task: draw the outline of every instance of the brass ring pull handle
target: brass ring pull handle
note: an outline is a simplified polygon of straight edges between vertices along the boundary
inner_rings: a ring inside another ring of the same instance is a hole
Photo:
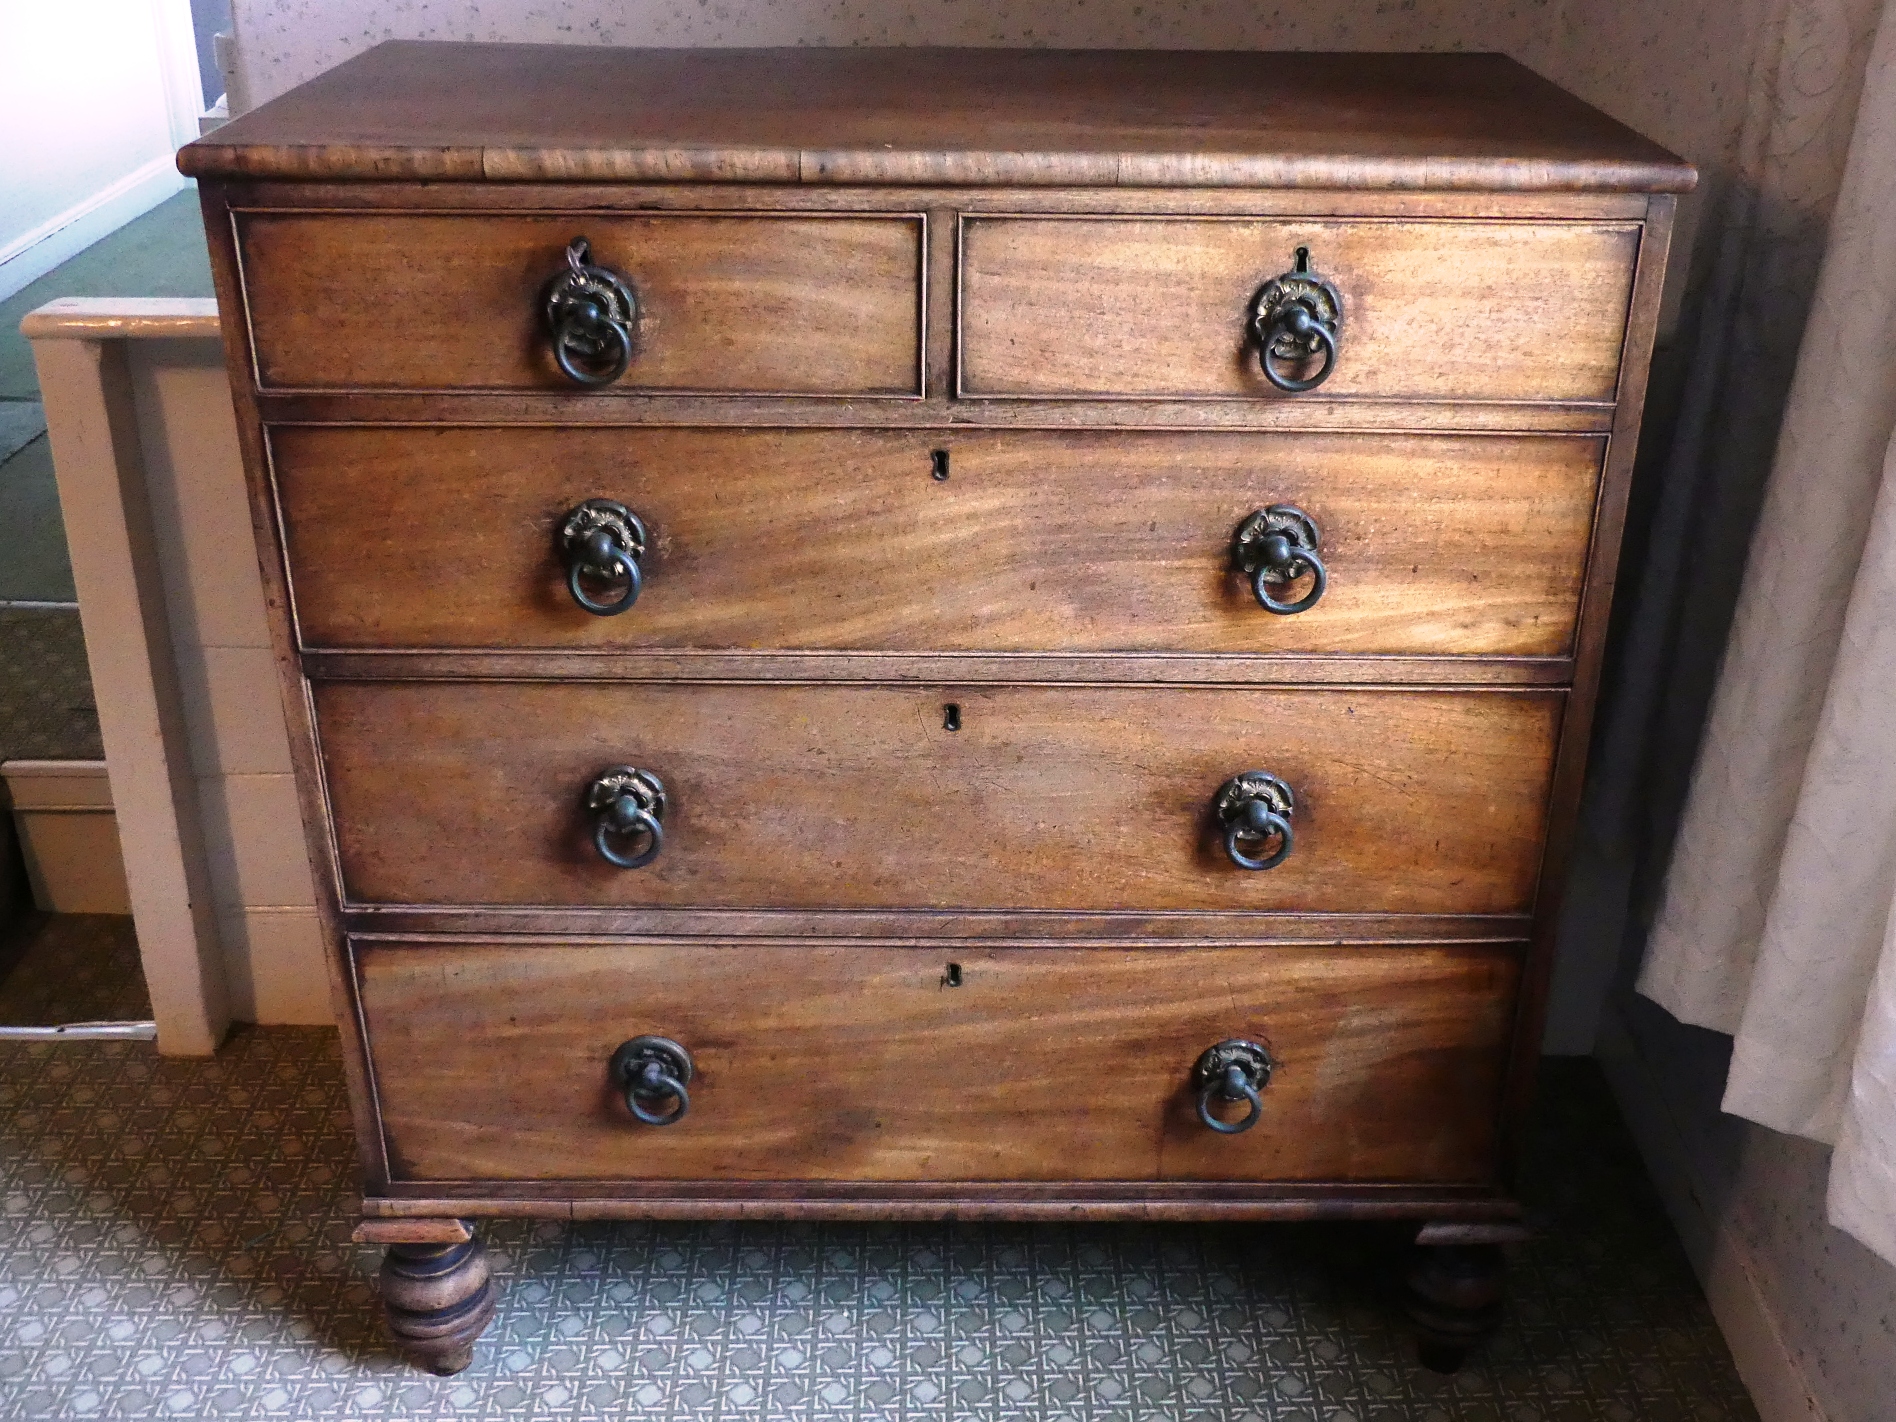
[[[1308,247],[1299,247],[1292,270],[1269,280],[1253,298],[1249,327],[1250,338],[1256,348],[1262,373],[1273,386],[1287,393],[1304,393],[1319,386],[1332,374],[1340,354],[1341,297],[1334,285],[1311,270]],[[1301,376],[1291,372],[1306,367],[1312,359],[1321,361],[1314,374]]]
[[[600,773],[587,786],[583,805],[594,818],[593,844],[602,859],[623,869],[637,869],[654,861],[664,845],[663,817],[667,806],[664,788],[657,775],[628,766],[617,766]],[[634,854],[617,847],[628,839],[635,845],[642,839],[645,847]]]
[[[629,283],[609,269],[592,264],[588,240],[577,236],[566,248],[567,270],[554,276],[542,294],[543,313],[556,365],[567,378],[584,387],[604,387],[623,376],[633,356],[633,333],[638,311],[637,298]]]
[[[1261,1045],[1240,1039],[1227,1039],[1206,1050],[1194,1066],[1194,1080],[1198,1084],[1197,1113],[1201,1122],[1216,1133],[1232,1135],[1247,1131],[1257,1123],[1262,1113],[1261,1091],[1268,1085],[1274,1064],[1267,1050]],[[1226,1121],[1213,1113],[1214,1103],[1232,1103],[1247,1102],[1246,1112],[1238,1121]]]
[[[605,499],[589,499],[568,512],[558,530],[559,554],[567,566],[567,589],[578,606],[597,616],[612,616],[624,612],[636,602],[642,590],[641,561],[648,547],[648,533],[642,521],[624,505]],[[587,581],[625,585],[615,596],[599,598],[586,591]]]
[[[691,1057],[685,1048],[669,1038],[647,1035],[628,1040],[615,1050],[609,1066],[609,1079],[622,1094],[628,1110],[639,1122],[656,1126],[674,1125],[685,1117],[691,1107],[688,1085],[695,1073]]]
[[[1287,782],[1268,772],[1251,771],[1231,779],[1221,787],[1214,802],[1214,811],[1224,831],[1224,847],[1229,860],[1242,870],[1257,871],[1273,869],[1283,862],[1295,848],[1291,819],[1295,811],[1295,796]],[[1266,848],[1274,839],[1278,846],[1269,853],[1248,853],[1240,846],[1250,842]]]
[[[1291,615],[1307,611],[1321,599],[1327,588],[1327,570],[1318,552],[1320,532],[1308,514],[1294,505],[1278,504],[1254,511],[1238,528],[1234,541],[1234,555],[1239,568],[1250,575],[1252,589],[1260,606],[1276,615]],[[1274,594],[1273,587],[1284,588],[1308,576],[1311,587],[1300,597],[1290,601]]]

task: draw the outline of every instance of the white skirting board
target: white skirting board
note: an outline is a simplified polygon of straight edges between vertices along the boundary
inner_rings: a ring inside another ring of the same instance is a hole
[[[105,762],[101,761],[12,760],[0,764],[0,772],[36,907],[45,912],[129,914],[130,908]]]
[[[106,188],[41,224],[0,249],[0,299],[5,299],[184,188],[190,183],[178,171],[173,153],[165,151]]]
[[[1655,1186],[1691,1260],[1737,1368],[1763,1422],[1829,1422],[1784,1334],[1761,1272],[1728,1216],[1713,1218],[1705,1204],[1718,1196],[1694,1164],[1691,1135],[1677,1118],[1660,1076],[1640,1052],[1636,1039],[1620,1015],[1609,1005],[1603,1015],[1596,1053]]]

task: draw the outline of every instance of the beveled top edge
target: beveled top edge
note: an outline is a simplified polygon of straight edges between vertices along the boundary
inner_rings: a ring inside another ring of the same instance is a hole
[[[386,42],[183,148],[178,167],[190,176],[327,180],[661,181],[886,185],[1153,186],[1475,191],[1685,191],[1697,181],[1693,167],[1507,58],[1489,54],[1281,54],[1209,51],[861,49],[697,50]]]
[[[141,298],[119,297],[93,298],[68,297],[55,299],[24,315],[19,328],[28,339],[116,339],[199,337],[217,338],[221,331],[216,301],[208,298]]]

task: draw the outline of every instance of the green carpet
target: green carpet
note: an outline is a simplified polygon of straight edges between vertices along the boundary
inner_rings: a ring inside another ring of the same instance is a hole
[[[213,293],[208,257],[195,188],[178,194],[88,248],[0,304],[0,400],[38,400],[39,392],[29,346],[17,328],[22,317],[40,305],[59,297],[210,297]]]
[[[76,597],[64,534],[49,439],[42,434],[0,465],[0,602],[23,600],[71,601]]]

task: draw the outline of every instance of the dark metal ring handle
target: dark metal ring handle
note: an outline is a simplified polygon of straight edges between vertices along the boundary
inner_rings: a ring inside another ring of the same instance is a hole
[[[659,1036],[641,1036],[625,1042],[615,1052],[609,1066],[609,1078],[621,1091],[628,1110],[639,1122],[655,1126],[672,1126],[687,1116],[691,1103],[688,1085],[695,1072],[689,1052],[677,1042]],[[666,1102],[675,1103],[665,1109]]]
[[[1250,801],[1242,818],[1228,826],[1224,838],[1225,850],[1231,862],[1240,868],[1253,871],[1269,870],[1282,863],[1294,849],[1294,833],[1288,819],[1274,812],[1262,801]],[[1249,856],[1238,847],[1241,840],[1256,840],[1268,843],[1273,836],[1279,839],[1279,846],[1273,853],[1260,857]]]
[[[1296,809],[1295,794],[1287,782],[1268,771],[1250,771],[1227,780],[1218,792],[1212,805],[1217,822],[1223,829],[1223,846],[1230,861],[1242,870],[1259,871],[1275,868],[1291,854],[1295,841],[1291,821]],[[1266,846],[1274,838],[1279,842],[1275,851],[1268,854],[1250,854],[1239,846],[1248,842]]]
[[[600,387],[612,384],[629,368],[632,352],[631,332],[623,323],[611,317],[595,304],[576,305],[559,320],[552,333],[553,354],[560,371],[575,383],[589,387]]]
[[[577,605],[596,616],[612,616],[625,612],[637,601],[642,589],[641,561],[648,547],[648,535],[644,523],[624,505],[608,499],[589,499],[566,513],[558,528],[558,552],[567,565],[567,589]],[[585,588],[588,579],[612,584],[623,581],[624,587],[615,597],[596,597]]]
[[[551,278],[541,296],[542,315],[555,363],[562,374],[578,385],[595,388],[612,384],[626,372],[634,353],[633,332],[638,314],[637,294],[622,276],[590,260],[590,245],[584,237],[576,237],[565,250],[566,269]]]
[[[1233,551],[1237,566],[1249,576],[1254,595],[1261,608],[1278,615],[1293,615],[1311,609],[1327,591],[1327,569],[1318,551],[1321,534],[1314,520],[1303,509],[1291,504],[1276,504],[1253,511],[1240,525],[1234,537]],[[1308,576],[1313,584],[1301,598],[1286,599],[1273,592],[1272,586],[1284,587]]]
[[[1249,319],[1249,336],[1256,348],[1262,373],[1278,390],[1294,394],[1306,392],[1322,384],[1332,373],[1339,359],[1339,333],[1342,320],[1342,299],[1337,287],[1312,269],[1309,247],[1298,247],[1292,269],[1266,282],[1253,298]],[[1305,378],[1292,373],[1314,358],[1321,358],[1317,371]]]
[[[631,551],[618,543],[603,529],[589,537],[583,556],[574,557],[568,562],[567,587],[575,602],[586,611],[601,616],[611,616],[624,612],[636,602],[642,590],[642,575],[638,561]],[[593,598],[582,587],[582,575],[595,572],[605,569],[607,577],[623,577],[627,586],[618,597],[603,601]]]
[[[1259,343],[1261,369],[1272,385],[1287,393],[1303,393],[1321,385],[1334,369],[1338,354],[1336,335],[1302,301],[1293,301],[1278,316]],[[1285,373],[1276,362],[1284,358],[1277,354],[1278,344],[1288,341],[1303,344],[1314,343],[1321,348],[1322,364],[1313,376],[1299,378]]]
[[[606,814],[600,817],[595,827],[593,841],[597,852],[609,862],[621,868],[636,869],[652,862],[661,851],[664,841],[663,825],[628,796],[614,801]],[[625,854],[616,849],[611,842],[613,836],[626,837],[640,834],[647,836],[649,841],[645,850],[635,854]]]
[[[643,1123],[659,1126],[674,1124],[686,1115],[691,1104],[688,1089],[683,1082],[668,1074],[655,1062],[648,1062],[635,1082],[625,1088],[624,1098],[630,1112]],[[669,1111],[652,1111],[642,1103],[647,1100],[673,1100],[677,1104]]]
[[[1196,1100],[1198,1118],[1208,1128],[1220,1134],[1235,1135],[1251,1129],[1262,1116],[1261,1090],[1267,1087],[1276,1066],[1267,1049],[1257,1042],[1234,1038],[1221,1041],[1205,1051],[1194,1065],[1193,1076],[1199,1087]],[[1233,1103],[1240,1101],[1248,1103],[1244,1116],[1236,1121],[1226,1121],[1213,1114],[1213,1102]]]
[[[1262,1115],[1261,1093],[1245,1076],[1241,1068],[1235,1064],[1227,1068],[1223,1081],[1208,1081],[1198,1093],[1197,1112],[1202,1123],[1214,1131],[1223,1134],[1238,1134],[1250,1129]],[[1214,1095],[1225,1101],[1247,1100],[1248,1113],[1238,1122],[1225,1122],[1212,1114],[1211,1105]]]
[[[1252,587],[1257,600],[1264,609],[1277,615],[1292,615],[1306,611],[1320,600],[1327,587],[1327,569],[1314,551],[1298,551],[1284,564],[1275,567],[1261,563],[1252,575]],[[1289,602],[1274,597],[1268,589],[1272,581],[1291,581],[1307,572],[1313,577],[1313,586],[1303,597]],[[1275,579],[1271,575],[1275,572],[1289,575]]]
[[[664,786],[655,774],[629,766],[616,766],[600,773],[587,785],[583,800],[584,808],[595,818],[592,841],[597,853],[609,863],[624,869],[636,869],[651,863],[661,852],[665,838],[662,822],[667,804]],[[646,846],[637,853],[625,852],[614,842],[630,839],[635,843],[643,837]]]

